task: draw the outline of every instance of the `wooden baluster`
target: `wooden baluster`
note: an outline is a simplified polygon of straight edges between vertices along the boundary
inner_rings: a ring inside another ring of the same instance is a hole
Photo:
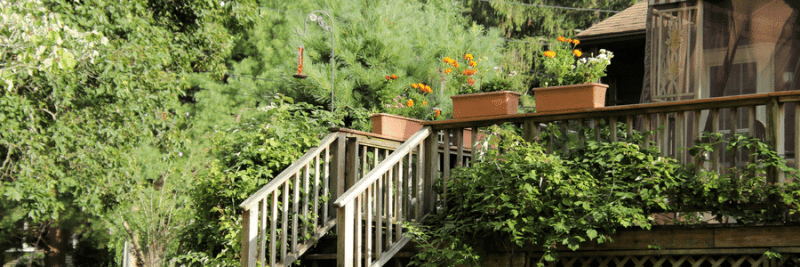
[[[404,217],[409,221],[410,221],[413,215],[412,214],[411,201],[414,197],[414,181],[415,179],[413,169],[413,153],[409,153],[407,157],[407,172],[405,185],[406,191],[406,196],[403,209],[405,213]]]
[[[597,118],[595,118],[594,120],[593,118],[593,123],[594,131],[595,141],[599,143],[601,139],[600,128],[601,119]]]
[[[362,252],[363,248],[362,243],[362,228],[361,224],[362,220],[362,205],[369,200],[364,200],[366,193],[362,192],[355,200],[355,219],[354,223],[355,231],[355,235],[354,262],[356,267],[362,267]]]
[[[785,144],[784,117],[785,111],[783,103],[778,102],[777,97],[772,97],[767,107],[767,140],[775,149],[778,156],[785,157]],[[768,182],[772,184],[777,183],[783,183],[784,178],[781,172],[775,167],[768,167],[768,173],[767,171]]]
[[[470,162],[475,160],[477,155],[477,148],[476,144],[478,139],[479,131],[478,127],[473,127],[471,128],[473,133],[471,137],[470,146],[470,154],[471,152],[469,167],[473,164]]]
[[[319,215],[319,192],[321,179],[320,174],[320,167],[321,169],[320,161],[320,157],[317,153],[314,160],[315,172],[313,200],[313,214],[314,218],[313,221],[315,226],[321,225],[325,223],[324,221],[320,224]]]
[[[756,106],[749,106],[748,109],[748,126],[750,137],[756,138]],[[752,155],[756,152],[754,147],[749,150],[748,154],[750,155],[748,160],[751,163],[755,161],[755,156]]]
[[[379,258],[382,251],[383,220],[383,196],[384,194],[383,181],[386,174],[376,180],[377,188],[375,194],[376,205],[375,210],[375,221],[376,225],[375,240],[375,257]]]
[[[794,141],[794,150],[795,168],[800,168],[800,102],[794,102],[795,104],[794,114],[795,118]],[[799,180],[794,182],[800,182]]]
[[[337,208],[337,267],[353,266],[354,256],[353,250],[354,250],[354,223],[355,204],[357,203],[350,202],[343,207]]]
[[[324,160],[325,158],[324,167],[323,183],[322,187],[323,191],[323,196],[330,196],[330,172],[331,166],[330,151],[330,146],[324,150]],[[334,199],[329,198],[328,202],[331,205],[327,204],[323,205],[323,211],[322,222],[323,224],[327,223],[329,215],[329,208],[332,204]]]
[[[456,161],[457,159],[456,165],[454,166],[459,167],[463,166],[464,158],[464,142],[463,138],[464,134],[464,128],[457,128],[455,134],[454,133],[455,140],[454,142],[457,148]]]
[[[563,137],[565,137],[565,140],[563,145],[562,150],[565,155],[569,154],[570,139],[569,136],[569,121],[567,120],[562,120],[561,122],[561,126]]]
[[[643,130],[645,135],[644,142],[645,142],[644,147],[649,149],[650,147],[651,135],[650,130],[651,132],[651,126],[650,124],[651,118],[650,114],[644,114],[643,117]]]
[[[257,228],[258,216],[257,218],[258,210],[257,206],[255,209],[251,208],[244,211],[243,215],[243,225],[245,226],[242,230],[242,250],[244,253],[241,262],[242,266],[256,266],[256,262],[257,236],[258,232]]]
[[[365,229],[366,237],[366,255],[365,259],[366,263],[366,266],[371,266],[372,252],[372,236],[373,230],[372,221],[373,211],[373,207],[375,203],[375,191],[373,185],[370,185],[367,189],[367,196],[366,201],[367,205],[366,219],[366,231]]]
[[[694,137],[692,141],[697,140],[701,140],[702,137],[701,130],[700,122],[702,114],[702,111],[698,110],[696,110],[695,112],[694,110],[693,123],[693,131],[692,136]],[[695,172],[698,173],[703,166],[701,164],[697,164],[695,167]],[[693,158],[697,163],[701,162],[697,160],[697,157],[704,158],[704,154],[698,154]]]
[[[299,209],[300,195],[300,174],[299,172],[295,174],[294,184],[292,184],[293,188],[292,217],[292,244],[291,253],[297,253],[298,233],[299,232],[298,225],[298,218],[300,213]]]
[[[308,220],[309,201],[310,185],[310,164],[306,164],[304,168],[303,185],[303,197],[304,197],[302,209],[303,217],[304,221],[303,226],[303,230],[301,233],[301,238],[304,238],[305,234],[308,232],[308,223],[304,222]],[[311,231],[316,230],[315,228]]]
[[[287,255],[288,237],[289,233],[288,231],[289,199],[289,181],[288,179],[282,184],[283,190],[283,206],[281,211],[282,215],[282,223],[281,240],[280,244],[281,248],[281,263],[285,259]],[[332,203],[334,201],[329,201]]]
[[[675,139],[676,137],[675,148],[676,156],[679,163],[686,163],[685,149],[681,149],[686,145],[684,140],[686,136],[685,127],[685,114],[682,110],[676,113],[676,120]]]
[[[270,241],[270,266],[275,266],[277,257],[276,246],[277,231],[278,211],[278,207],[279,203],[278,198],[278,193],[277,189],[271,193],[272,197],[272,209],[271,218]]]
[[[443,176],[443,197],[442,195],[445,207],[447,204],[447,186],[450,176],[450,154],[451,148],[450,143],[451,137],[450,139],[451,129],[446,129],[448,130],[444,130],[444,139],[443,162],[442,170]]]
[[[261,239],[258,253],[259,257],[259,262],[263,265],[267,264],[265,260],[266,258],[266,245],[267,223],[268,215],[267,195],[265,198],[261,200],[261,225],[259,233]]]
[[[659,116],[662,123],[661,136],[661,141],[662,155],[665,156],[672,156],[671,151],[669,143],[669,127],[669,118],[666,113],[660,113]]]
[[[555,133],[555,128],[552,123],[549,123],[548,126],[549,134],[550,132],[550,137],[548,141],[548,154],[553,154],[554,148],[555,138],[556,140]]]
[[[714,149],[712,157],[712,170],[719,173],[719,165],[720,149],[721,145],[716,145]],[[715,134],[720,132],[719,117],[719,110],[720,109],[716,108],[712,110],[712,130]],[[711,143],[721,141],[714,137],[711,141]]]
[[[367,174],[371,169],[368,164],[367,147],[366,145],[362,145],[361,148],[361,155],[360,153],[361,161],[361,166],[360,166],[362,171],[359,180],[367,175]]]
[[[423,143],[418,145],[418,149],[416,169],[416,174],[412,184],[413,190],[412,194],[414,197],[416,202],[415,205],[415,221],[419,222],[423,215],[423,208],[425,203],[424,199],[425,195],[420,193],[425,184],[424,181],[426,175],[425,168],[425,159],[428,154],[427,152],[427,148],[425,145],[428,139],[433,137],[429,135]]]
[[[615,142],[618,140],[617,137],[617,118],[616,116],[612,116],[609,118],[610,136],[610,142]]]
[[[394,203],[394,212],[396,227],[396,235],[395,240],[400,240],[402,232],[403,211],[403,199],[404,187],[403,189],[404,173],[405,173],[403,161],[404,158],[401,158],[398,162],[398,171],[396,175],[395,181],[396,191]]]
[[[358,178],[358,164],[359,162],[358,157],[359,155],[358,142],[357,138],[348,138],[346,146],[346,158],[345,162],[346,168],[346,178],[344,189],[345,191],[355,184]]]
[[[627,139],[631,141],[633,141],[633,129],[634,125],[633,116],[628,115],[627,117],[626,115],[626,125]]]
[[[585,131],[584,127],[585,123],[585,119],[579,119],[578,122],[578,138],[579,146],[583,147],[585,144]]]
[[[534,138],[534,134],[533,127],[534,129],[534,124],[533,120],[529,119],[524,120],[523,129],[523,139],[529,142],[533,142]]]
[[[387,247],[391,245],[393,241],[393,234],[392,236],[393,228],[393,209],[394,187],[395,171],[396,165],[389,169],[388,174],[386,181],[386,188],[387,188],[385,196],[386,196],[386,224],[387,229],[386,234],[386,245]]]
[[[533,122],[532,126],[533,136],[532,142],[535,141],[536,141],[536,139],[540,137],[540,123],[538,122]]]
[[[735,136],[737,134],[736,130],[738,129],[737,124],[738,112],[738,108],[736,107],[732,107],[734,108],[730,108],[730,123],[731,127],[730,136],[731,137]],[[730,167],[737,167],[736,162],[737,164],[737,161],[738,149],[734,149],[734,150],[730,152],[729,159],[731,160]]]

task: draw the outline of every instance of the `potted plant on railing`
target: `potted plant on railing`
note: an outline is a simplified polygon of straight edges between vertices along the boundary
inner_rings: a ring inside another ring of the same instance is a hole
[[[481,69],[477,68],[481,59],[475,61],[473,55],[467,54],[463,56],[463,65],[459,60],[448,57],[443,58],[444,68],[444,82],[450,86],[455,88],[458,94],[451,96],[453,107],[453,118],[465,118],[517,114],[517,109],[521,93],[512,90],[510,83],[501,76],[491,77],[494,73],[489,68]]]
[[[430,86],[423,83],[411,83],[402,94],[394,97],[389,103],[385,104],[383,112],[374,114],[370,118],[372,126],[372,132],[396,139],[405,140],[422,128],[422,122],[425,120],[435,120],[441,118],[442,109],[435,107],[435,104],[440,102]],[[396,75],[386,76],[387,83],[397,79]]]
[[[541,62],[543,69],[539,80],[544,87],[534,89],[537,112],[578,110],[582,109],[603,107],[605,103],[605,93],[608,85],[597,83],[601,77],[605,76],[606,67],[610,64],[610,59],[613,58],[613,53],[604,49],[599,50],[599,55],[584,57],[581,51],[574,48],[580,41],[560,37],[550,43],[549,50],[543,52]]]

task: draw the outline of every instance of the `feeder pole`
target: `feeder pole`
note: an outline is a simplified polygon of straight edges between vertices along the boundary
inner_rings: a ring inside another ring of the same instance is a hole
[[[296,33],[303,38],[306,34],[307,28],[307,22],[309,19],[313,22],[315,22],[325,30],[331,32],[331,56],[330,60],[331,70],[331,102],[330,107],[332,113],[334,110],[334,92],[335,59],[335,49],[334,51],[335,38],[332,18],[327,12],[320,10],[316,10],[311,12],[305,17],[304,24],[304,33],[300,34],[298,29],[296,29]],[[326,15],[330,21],[330,25],[323,20],[322,16],[318,16],[316,13],[320,13]]]

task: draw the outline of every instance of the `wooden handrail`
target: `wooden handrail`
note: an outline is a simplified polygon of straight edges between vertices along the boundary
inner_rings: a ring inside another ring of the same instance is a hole
[[[509,115],[491,116],[476,118],[468,118],[422,122],[426,126],[431,126],[433,130],[472,127],[483,127],[506,122],[522,123],[528,120],[535,122],[544,122],[564,120],[574,120],[613,116],[626,116],[674,112],[693,111],[703,109],[726,108],[757,105],[766,105],[772,97],[781,103],[798,101],[800,97],[800,91],[785,91],[780,92],[745,95],[667,102],[628,105],[570,111],[541,112]]]
[[[338,207],[343,207],[354,199],[358,195],[362,193],[393,166],[401,160],[426,138],[431,134],[431,127],[425,127],[417,132],[391,154],[377,166],[370,171],[367,175],[349,189],[333,203]]]
[[[330,133],[321,140],[320,145],[310,150],[268,183],[241,203],[239,207],[245,210],[249,210],[270,193],[276,189],[282,184],[292,177],[294,174],[306,165],[337,139],[340,134],[341,133],[334,132]]]

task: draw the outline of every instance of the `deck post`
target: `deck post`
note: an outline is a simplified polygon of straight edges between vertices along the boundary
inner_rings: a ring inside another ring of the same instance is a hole
[[[258,231],[257,227],[258,221],[258,208],[246,209],[242,215],[244,226],[242,230],[242,252],[241,265],[244,267],[256,266],[257,238]]]
[[[330,189],[330,200],[335,200],[345,192],[345,167],[346,161],[345,156],[346,138],[344,134],[340,134],[335,142],[331,146],[331,152],[332,156],[331,158]],[[333,210],[337,209],[333,201],[328,201],[329,209]],[[322,221],[327,221],[327,217]]]
[[[345,164],[346,168],[346,176],[345,181],[344,190],[349,189],[358,179],[359,158],[358,140],[355,138],[349,138],[346,142],[346,160]]]
[[[355,201],[348,203],[343,207],[337,208],[337,267],[351,267],[354,263],[354,221],[355,205],[357,201]]]
[[[433,192],[433,182],[437,175],[438,159],[438,131],[433,131],[425,140],[424,176],[423,181],[423,189],[424,207],[422,215],[433,212],[435,208],[435,201],[436,197]]]

